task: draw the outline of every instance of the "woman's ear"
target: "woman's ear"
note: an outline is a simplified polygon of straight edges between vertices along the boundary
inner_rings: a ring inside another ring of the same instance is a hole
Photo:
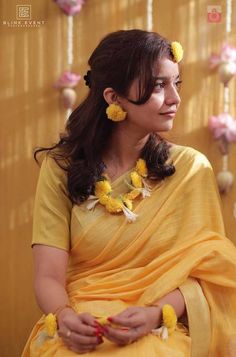
[[[108,104],[118,104],[118,97],[117,93],[112,89],[114,88],[109,87],[107,89],[106,87],[104,91],[103,92],[103,96],[105,100]]]

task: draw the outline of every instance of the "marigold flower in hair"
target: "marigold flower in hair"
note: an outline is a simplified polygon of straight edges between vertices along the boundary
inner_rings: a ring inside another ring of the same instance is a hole
[[[183,50],[182,46],[179,42],[175,41],[171,43],[171,50],[173,55],[176,62],[178,63],[182,60],[183,56]]]

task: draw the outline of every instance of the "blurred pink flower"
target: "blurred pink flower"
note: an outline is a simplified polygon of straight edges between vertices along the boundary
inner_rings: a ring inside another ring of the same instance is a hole
[[[75,14],[80,12],[84,3],[84,0],[54,0],[66,15],[75,15]]]
[[[209,118],[209,122],[208,124],[209,128],[212,133],[214,138],[217,139],[224,138],[228,143],[236,141],[236,121],[230,114],[226,113],[222,113],[217,116],[212,116]]]
[[[220,52],[221,57],[221,61],[226,61],[235,62],[236,60],[236,47],[234,47],[226,43],[222,45],[221,54]]]
[[[81,78],[81,76],[71,72],[67,71],[65,71],[60,77],[56,83],[55,82],[54,86],[56,89],[67,88],[71,88],[75,87]]]
[[[215,53],[210,56],[209,61],[209,65],[210,69],[212,69],[225,62],[236,62],[236,47],[234,47],[226,43],[224,43],[221,48],[221,50],[219,54],[217,54]]]

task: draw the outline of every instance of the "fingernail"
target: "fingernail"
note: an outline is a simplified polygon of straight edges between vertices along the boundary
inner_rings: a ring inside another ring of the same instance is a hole
[[[108,333],[108,331],[107,327],[103,326],[103,328],[102,328],[104,332]]]
[[[98,343],[100,344],[104,342],[102,338],[99,336],[97,338]]]
[[[95,336],[99,336],[101,332],[99,328],[97,327],[95,327]]]

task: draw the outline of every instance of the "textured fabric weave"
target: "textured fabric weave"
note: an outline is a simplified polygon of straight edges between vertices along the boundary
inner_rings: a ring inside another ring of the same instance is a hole
[[[94,352],[84,356],[144,357],[165,356],[178,357],[183,356],[216,357],[236,355],[236,248],[225,236],[217,190],[211,166],[205,156],[193,149],[174,145],[171,150],[171,158],[176,168],[175,174],[161,182],[152,184],[153,190],[151,196],[145,199],[136,200],[134,210],[139,216],[136,222],[128,223],[123,215],[111,215],[100,204],[91,212],[86,211],[86,202],[79,206],[72,206],[66,194],[66,175],[50,158],[46,158],[42,167],[38,186],[35,210],[35,220],[33,242],[70,250],[70,257],[67,275],[67,290],[71,303],[78,312],[87,311],[98,317],[113,315],[132,305],[144,305],[153,303],[169,292],[179,287],[185,298],[189,319],[190,337],[179,327],[167,341],[163,341],[158,337],[150,334],[127,347],[118,347],[107,341]],[[24,352],[22,356],[54,356],[67,357],[75,355],[64,346],[60,338],[55,338],[37,348],[38,332],[44,328],[42,318],[34,328]],[[124,183],[125,174],[112,183],[115,194],[128,191]],[[206,339],[202,339],[204,328]]]

